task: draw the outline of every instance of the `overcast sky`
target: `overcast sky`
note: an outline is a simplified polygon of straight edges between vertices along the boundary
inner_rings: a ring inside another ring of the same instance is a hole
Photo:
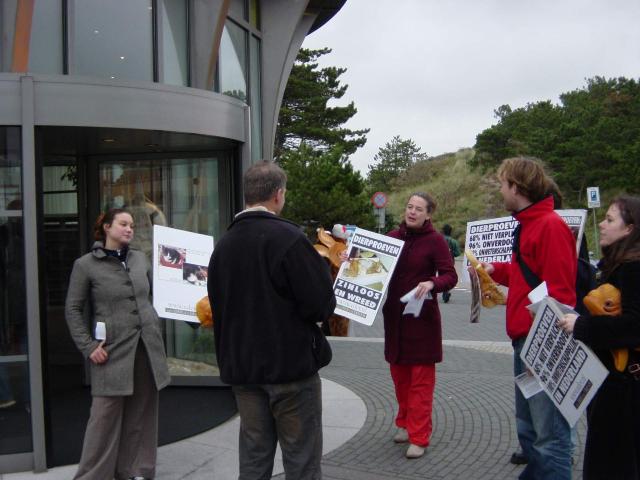
[[[594,76],[640,78],[640,0],[347,0],[345,6],[323,27],[306,38],[303,48],[331,47],[334,51],[324,57],[323,65],[341,66],[349,69],[340,79],[350,86],[341,104],[353,100],[359,112],[347,125],[351,128],[371,128],[366,145],[350,157],[354,166],[364,174],[377,151],[395,135],[412,139],[430,156],[473,146],[477,134],[495,123],[494,110],[501,105],[508,104],[515,108],[540,100],[558,101],[559,94],[585,86],[585,79]]]

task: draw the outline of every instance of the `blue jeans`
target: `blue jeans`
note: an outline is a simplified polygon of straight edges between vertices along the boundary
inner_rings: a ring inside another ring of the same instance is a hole
[[[519,477],[522,480],[558,480],[571,479],[572,473],[572,456],[573,448],[572,429],[552,401],[545,392],[541,392],[526,400],[516,385],[515,390],[516,424],[518,438],[524,454],[530,460]],[[524,372],[526,368],[520,358],[520,353],[525,342],[525,338],[513,340],[514,356],[514,375],[516,376]]]
[[[241,421],[239,440],[240,473],[239,480],[266,480],[271,479],[276,446],[279,441],[282,451],[286,480],[320,480],[322,476],[320,464],[322,453],[322,415],[321,382],[317,373],[306,379],[284,384],[244,385],[234,385],[232,389],[236,399]]]

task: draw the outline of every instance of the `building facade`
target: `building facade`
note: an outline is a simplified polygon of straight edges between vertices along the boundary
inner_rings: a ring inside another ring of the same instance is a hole
[[[151,255],[151,234],[154,223],[219,237],[241,205],[241,174],[247,166],[261,158],[271,158],[279,107],[293,61],[305,36],[331,18],[346,0],[4,0],[0,1],[0,329],[0,473],[27,470],[41,471],[50,466],[47,453],[57,438],[48,421],[55,413],[56,397],[64,394],[65,386],[87,381],[84,362],[72,343],[64,320],[64,302],[72,261],[87,251],[92,241],[92,226],[99,212],[107,208],[125,206],[133,212],[136,225],[135,246]],[[193,328],[181,322],[161,320],[174,385],[216,385],[218,377],[211,329]]]

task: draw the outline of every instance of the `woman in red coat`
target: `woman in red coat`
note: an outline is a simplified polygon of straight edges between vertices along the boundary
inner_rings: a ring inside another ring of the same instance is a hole
[[[388,289],[387,299],[383,309],[385,332],[385,358],[389,363],[399,408],[395,422],[398,430],[393,440],[398,443],[410,442],[406,455],[408,459],[421,457],[429,443],[432,430],[432,405],[435,382],[435,364],[442,361],[442,335],[441,322],[436,293],[448,291],[457,284],[457,275],[445,238],[432,227],[431,218],[437,204],[427,193],[413,193],[409,199],[405,209],[404,220],[399,227],[387,235],[405,242]],[[426,300],[418,317],[402,314],[406,304],[400,302],[400,298],[417,287],[415,297],[421,298],[431,292],[433,299]]]

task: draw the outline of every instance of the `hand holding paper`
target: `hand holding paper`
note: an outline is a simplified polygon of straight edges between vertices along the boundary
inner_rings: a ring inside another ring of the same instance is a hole
[[[416,297],[416,293],[419,287],[416,287],[399,299],[401,302],[407,304],[404,309],[403,314],[413,314],[414,317],[418,317],[419,315],[425,300],[433,298],[430,292],[427,292],[422,298],[418,299]]]

